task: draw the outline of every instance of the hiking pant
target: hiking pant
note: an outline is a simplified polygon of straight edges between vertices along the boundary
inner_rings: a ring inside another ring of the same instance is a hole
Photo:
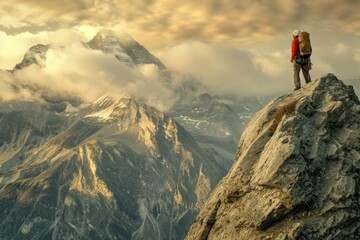
[[[298,63],[294,63],[296,64],[293,64],[294,72],[294,82],[295,88],[300,88],[301,86],[300,77],[299,72],[300,74],[300,69],[301,69],[306,83],[310,83],[311,81],[311,79],[309,71],[309,65],[307,64],[303,65]]]

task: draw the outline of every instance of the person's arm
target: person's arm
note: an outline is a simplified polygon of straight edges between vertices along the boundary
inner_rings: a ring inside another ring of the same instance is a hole
[[[292,44],[291,57],[290,62],[293,62],[294,58],[297,56],[298,52],[299,45],[298,38],[294,38],[292,42]]]

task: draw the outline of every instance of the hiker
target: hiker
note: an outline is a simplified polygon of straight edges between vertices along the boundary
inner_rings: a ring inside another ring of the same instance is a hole
[[[293,65],[294,77],[294,84],[295,86],[294,91],[295,91],[301,88],[300,75],[299,77],[300,68],[302,71],[303,75],[305,79],[306,84],[311,82],[311,78],[309,72],[311,68],[311,62],[310,58],[311,52],[312,50],[310,45],[309,34],[305,32],[302,33],[307,34],[308,42],[308,46],[306,46],[307,50],[306,49],[305,53],[301,52],[299,46],[299,35],[302,34],[299,30],[295,30],[294,29],[293,34],[291,57],[290,61],[291,61]]]

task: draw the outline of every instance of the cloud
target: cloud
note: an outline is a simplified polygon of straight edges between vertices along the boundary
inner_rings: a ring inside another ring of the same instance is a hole
[[[188,73],[196,76],[207,84],[223,91],[238,92],[238,94],[251,93],[273,92],[280,89],[292,89],[292,68],[289,62],[291,37],[285,40],[278,40],[272,49],[267,45],[259,46],[257,45],[251,49],[240,49],[232,47],[198,41],[187,41],[167,50],[161,57],[169,67],[173,68],[180,72]],[[76,70],[71,66],[79,66],[78,62],[86,62],[90,59],[86,66],[76,67],[80,69],[87,69],[93,62],[102,66],[101,70],[95,66],[93,68],[103,72],[102,76],[95,74],[100,79],[107,79],[123,72],[113,72],[116,67],[104,60],[102,56],[88,56],[86,51],[78,46],[70,53],[71,48],[66,48],[68,52],[61,54],[62,50],[55,51],[57,45],[66,45],[78,40],[87,41],[100,29],[89,25],[80,25],[71,29],[61,29],[54,31],[43,31],[35,34],[27,32],[16,35],[10,35],[0,32],[0,68],[12,69],[16,63],[20,62],[27,49],[36,44],[40,43],[44,44],[53,43],[54,48],[49,52],[47,71],[54,70],[51,66],[58,66],[56,62],[70,56],[73,63],[61,67],[71,69],[74,76]],[[358,66],[360,59],[360,48],[354,43],[350,42],[345,38],[334,38],[332,33],[316,32],[311,32],[313,51],[312,59],[315,66],[311,72],[313,79],[320,77],[328,72],[332,72],[344,79],[360,75]],[[155,66],[145,66],[138,69],[144,77],[141,84],[138,80],[134,86],[141,88],[138,95],[150,96],[146,93],[146,87],[151,87],[154,91],[164,88],[150,84],[146,81],[156,78]],[[63,76],[62,73],[40,71],[41,75],[46,73],[43,80],[55,75]],[[158,95],[169,95],[166,91],[161,91]],[[52,56],[56,53],[57,57],[51,62]],[[157,105],[162,105],[160,99]],[[98,63],[97,58],[103,59]],[[75,57],[79,53],[82,57]],[[71,88],[76,89],[76,84]],[[66,79],[72,79],[68,75]],[[98,84],[95,80],[93,84]]]
[[[293,90],[293,68],[290,62],[290,41],[287,48],[283,47],[273,52],[243,50],[216,44],[209,44],[197,41],[190,41],[178,45],[170,49],[163,55],[162,60],[171,68],[179,72],[192,75],[198,78],[204,84],[210,86],[213,90],[216,89],[217,93],[222,92],[234,93],[240,96],[256,95],[260,96],[276,94],[287,91]],[[335,74],[338,78],[344,80],[353,78],[360,75],[360,69],[358,68],[360,61],[360,49],[346,44],[342,42],[338,42],[331,44],[321,44],[314,40],[312,57],[313,68],[310,73],[313,80],[317,79],[330,72]],[[303,76],[301,76],[302,81],[304,85]]]
[[[4,71],[0,71],[0,90],[1,88],[0,100],[4,101],[8,101],[18,99],[24,99],[33,100],[38,99],[38,96],[36,96],[27,89],[22,88],[18,88],[13,84],[17,81],[16,80],[12,74],[8,72]]]
[[[332,58],[340,59],[332,54],[338,42],[343,43],[352,49],[358,48],[360,29],[359,1],[344,0],[340,3],[335,0],[303,1],[273,0],[269,1],[253,0],[238,1],[234,0],[213,1],[205,0],[194,1],[186,0],[182,1],[174,0],[108,0],[104,1],[94,0],[54,1],[36,0],[15,0],[10,2],[4,1],[0,3],[0,36],[0,68],[10,69],[21,60],[25,51],[33,45],[39,43],[47,44],[54,41],[61,45],[67,40],[71,42],[76,39],[86,41],[93,37],[96,32],[103,28],[117,31],[120,27],[128,32],[155,55],[162,57],[170,49],[182,43],[199,42],[236,46],[255,55],[250,57],[266,76],[270,76],[277,84],[292,82],[291,78],[286,80],[278,80],[284,76],[292,76],[292,69],[288,62],[292,29],[308,30],[311,34],[314,51],[314,68],[312,72],[314,76],[321,76],[329,71],[349,74],[356,73],[357,66],[354,65],[360,57],[360,52],[349,53],[349,58],[338,62]],[[276,56],[276,54],[281,52],[282,56]],[[345,64],[350,61],[349,65]]]
[[[27,33],[23,33],[16,36],[10,36],[3,32],[0,32],[0,63],[1,69],[12,69],[15,65],[15,64],[20,62],[23,57],[25,52],[32,46],[38,43],[42,43],[46,37],[44,32],[36,34],[37,35]]]
[[[359,67],[360,61],[360,48],[349,45],[343,42],[327,43],[322,44],[316,41],[312,42],[313,48],[313,53],[311,57],[313,65],[310,74],[313,80],[321,77],[327,73],[334,73],[340,80],[345,80],[360,76],[360,71]],[[269,53],[264,52],[260,53],[255,53],[255,61],[262,66],[262,68],[266,74],[270,76],[275,81],[277,81],[285,86],[290,83],[292,84],[293,71],[289,61],[290,55],[290,48],[288,49],[284,49],[280,51]],[[300,74],[304,85],[304,81],[301,73]]]
[[[360,61],[359,57],[360,52],[360,48],[351,46],[346,44],[342,42],[338,42],[333,46],[324,46],[320,47],[318,55],[319,62],[327,63],[330,67],[333,72],[339,77],[337,78],[345,79],[352,78],[355,76],[360,76],[360,68],[359,70]]]
[[[269,94],[283,90],[287,85],[277,79],[277,72],[267,71],[266,66],[260,61],[257,56],[249,51],[218,45],[212,45],[201,42],[191,41],[179,45],[171,49],[164,55],[163,60],[170,68],[182,73],[194,76],[217,93],[232,93],[241,96],[248,96]]]
[[[129,94],[143,100],[149,105],[154,106],[160,110],[164,110],[171,105],[170,96],[170,92],[157,81],[157,68],[153,65],[145,65],[141,66],[137,69],[120,62],[113,55],[107,55],[100,51],[85,48],[79,41],[66,47],[52,47],[48,50],[46,59],[45,66],[41,68],[36,65],[31,65],[14,73],[15,78],[24,85],[36,86],[51,92],[60,93],[79,97],[86,102],[91,102],[104,95],[109,95],[118,98],[125,94]]]
[[[270,1],[252,0],[237,1],[233,0],[214,1],[204,0],[195,1],[159,0],[155,1],[149,0],[108,0],[104,1],[94,0],[54,1],[36,0],[29,1],[21,0],[16,0],[9,2],[4,1],[0,3],[0,27],[8,32],[14,31],[18,28],[22,29],[26,26],[30,29],[41,26],[48,30],[51,26],[62,27],[71,27],[79,25],[86,25],[101,26],[108,28],[121,25],[134,35],[149,40],[152,44],[157,41],[159,45],[167,43],[180,42],[187,40],[205,40],[215,42],[231,41],[236,42],[249,42],[269,40],[281,37],[295,27],[316,27],[360,34],[360,16],[357,11],[360,7],[360,1],[346,0],[340,3],[336,0],[302,1],[274,0]]]
[[[80,40],[83,41],[88,41],[94,34],[92,33],[96,32],[96,28],[90,28],[85,25],[83,26],[79,26],[75,28],[69,29],[65,29],[61,28],[54,31],[42,31],[35,34],[34,33],[26,32],[14,35],[9,35],[4,32],[0,32],[0,69],[12,69],[15,65],[21,61],[26,51],[31,47],[37,44],[45,44],[43,45],[51,44],[57,46],[64,46]]]

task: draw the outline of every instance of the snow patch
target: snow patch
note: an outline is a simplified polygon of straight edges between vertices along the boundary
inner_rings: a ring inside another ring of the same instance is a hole
[[[112,114],[114,109],[112,108],[114,107],[109,107],[107,108],[106,108],[100,111],[96,112],[94,112],[85,116],[85,118],[97,118],[101,120],[110,120],[114,118],[111,117],[111,113]]]

